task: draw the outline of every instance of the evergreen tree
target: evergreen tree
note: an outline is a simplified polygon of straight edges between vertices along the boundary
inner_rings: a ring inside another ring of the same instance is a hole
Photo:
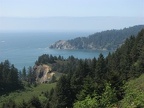
[[[27,78],[28,76],[28,81],[30,84],[34,84],[36,79],[36,74],[32,67],[30,66],[29,66],[28,70],[27,74],[28,72]]]
[[[13,63],[12,66],[8,60],[7,60],[5,61],[3,62],[5,63],[1,63],[0,66],[0,78],[1,76],[0,83],[0,95],[4,93],[13,91],[14,90],[21,89],[22,87],[20,80],[19,82],[18,70],[14,67]]]
[[[106,83],[104,92],[101,97],[100,100],[100,106],[98,107],[104,108],[108,108],[112,107],[112,105],[116,103],[118,100],[117,99],[115,90],[111,88],[111,84],[107,83]]]
[[[92,97],[94,93],[95,91],[96,93],[97,85],[93,79],[89,76],[87,76],[84,80],[83,82],[85,83],[82,85],[82,89],[78,95],[77,93],[77,99],[80,100],[84,100],[88,95]]]
[[[54,102],[53,105],[55,102],[56,108],[58,108],[72,107],[72,102],[71,97],[72,95],[70,94],[72,94],[70,86],[70,83],[65,75],[61,76],[61,77],[58,82],[56,86],[54,94],[55,98],[53,99],[56,99],[52,102]]]
[[[25,80],[26,80],[26,70],[25,66],[22,70],[22,79]]]
[[[98,60],[97,59],[96,70],[96,75],[95,73],[96,81],[100,82],[98,81],[103,81],[103,80],[105,77],[106,71],[107,73],[106,69],[106,65],[104,57],[102,54],[100,54]]]
[[[97,61],[95,57],[92,59],[92,60],[90,68],[91,68],[91,70],[89,74],[91,77],[95,77],[96,67],[96,65]]]
[[[98,96],[93,97],[93,98],[88,95],[84,100],[75,102],[74,104],[74,108],[99,108],[99,103],[97,97]]]

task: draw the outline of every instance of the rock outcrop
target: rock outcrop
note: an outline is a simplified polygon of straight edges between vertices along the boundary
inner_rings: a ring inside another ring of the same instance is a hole
[[[52,76],[56,73],[52,72],[51,71],[51,67],[47,65],[43,64],[43,65],[36,66],[34,67],[36,74],[36,82],[39,83],[45,83],[51,81]]]
[[[75,49],[75,47],[71,45],[68,41],[62,40],[60,40],[58,41],[52,45],[51,44],[50,48],[55,49]]]

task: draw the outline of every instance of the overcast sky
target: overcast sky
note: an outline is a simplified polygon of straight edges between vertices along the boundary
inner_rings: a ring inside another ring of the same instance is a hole
[[[105,29],[120,28],[134,25],[143,24],[144,24],[144,0],[0,0],[0,30],[73,30],[86,30]],[[42,19],[44,18],[50,18],[48,19]],[[60,19],[58,18],[61,17]]]

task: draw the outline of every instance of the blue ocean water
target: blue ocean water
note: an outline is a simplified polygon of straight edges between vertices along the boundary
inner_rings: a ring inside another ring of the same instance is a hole
[[[56,56],[60,55],[66,58],[72,55],[75,57],[80,58],[91,58],[95,57],[97,58],[101,52],[105,57],[109,52],[107,51],[102,51],[96,50],[98,51],[86,50],[65,50],[49,49],[49,46],[55,42],[59,40],[65,40],[70,39],[81,36],[87,36],[92,33],[88,32],[9,32],[7,33],[0,33],[0,62],[1,62],[8,59],[12,64],[13,64],[20,70],[24,67],[33,66],[38,57],[43,54],[51,54]]]

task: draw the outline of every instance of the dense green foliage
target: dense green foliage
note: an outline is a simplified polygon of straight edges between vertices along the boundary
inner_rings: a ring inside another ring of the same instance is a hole
[[[141,90],[141,86],[135,87],[133,89],[133,82],[127,82],[130,80],[134,79],[138,77],[144,73],[144,29],[138,33],[137,37],[133,36],[127,39],[123,45],[114,52],[109,54],[105,59],[101,53],[98,58],[88,59],[78,59],[71,56],[65,60],[62,56],[57,57],[50,55],[45,54],[39,57],[35,64],[49,64],[52,68],[53,72],[54,71],[65,73],[59,78],[55,88],[45,92],[44,93],[46,100],[45,102],[41,102],[40,98],[34,97],[29,101],[22,103],[26,106],[29,105],[35,108],[39,107],[52,108],[73,108],[71,107],[78,108],[88,108],[86,107],[95,108],[101,108],[122,107],[127,107],[131,105],[135,107],[143,108],[143,97],[144,93],[143,88]],[[26,81],[30,82],[34,82],[33,77],[35,72],[29,67],[29,73]],[[10,104],[16,106],[18,105],[11,101],[4,105]],[[25,76],[25,69],[23,69],[22,76]],[[55,78],[52,79],[55,80]],[[34,83],[29,83],[32,84]]]
[[[28,82],[29,87],[31,84],[35,84],[36,78],[36,73],[33,68],[34,67],[29,66],[26,70],[25,66],[22,70],[22,71],[19,72],[19,78],[21,81],[25,81]]]
[[[117,101],[115,90],[112,89],[110,85],[110,84],[107,83],[105,86],[105,88],[103,94],[100,96],[94,93],[93,92],[93,96],[88,95],[85,99],[81,101],[76,101],[78,102],[74,103],[74,108],[109,108],[114,106]]]
[[[37,65],[43,64],[47,64],[51,66],[52,70],[50,71],[56,71],[62,73],[67,73],[71,71],[74,71],[75,70],[77,65],[78,65],[78,61],[80,61],[76,58],[73,57],[75,56],[70,56],[66,59],[65,59],[61,56],[56,57],[58,56],[53,56],[48,54],[44,54],[40,56],[39,56],[37,61],[34,63]]]
[[[144,28],[144,25],[137,25],[139,26],[135,26],[131,27],[118,30],[109,30],[96,33],[91,35],[87,37],[80,37],[66,41],[67,43],[68,44],[63,44],[63,43],[59,45],[58,46],[59,49],[68,47],[69,50],[70,49],[72,48],[77,49],[98,49],[103,50],[101,49],[111,50],[115,50],[123,44],[126,39],[127,38],[131,36],[136,36],[139,31],[143,28]],[[50,48],[58,48],[54,45],[56,44],[52,45],[51,44]],[[72,47],[69,48],[69,46],[70,46]],[[68,45],[68,46],[65,45],[69,44]]]
[[[37,65],[42,64],[55,63],[55,60],[59,59],[57,58],[62,59],[60,55],[58,58],[55,56],[54,56],[47,54],[43,54],[43,55],[39,57],[37,61],[35,62]]]
[[[89,37],[76,38],[76,39],[68,41],[71,43],[71,44],[76,46],[80,49],[87,49],[87,45],[90,44],[92,44],[93,47],[97,49],[103,49],[114,50],[120,46],[125,40],[127,38],[132,35],[136,35],[143,27],[144,29],[144,25],[139,25],[141,26],[136,26],[128,28],[125,28],[121,30],[109,30],[97,33],[94,34],[89,36]],[[83,43],[87,44],[84,47]]]
[[[38,101],[40,102],[42,106],[44,106],[48,100],[49,96],[50,98],[51,91],[52,93],[54,86],[55,88],[56,83],[46,84],[39,84],[35,87],[34,85],[27,86],[26,81],[24,85],[25,88],[22,90],[18,90],[14,92],[0,96],[0,108],[2,108],[2,104],[3,105],[7,106],[6,105],[12,106],[12,104],[10,103],[12,103],[18,107],[16,108],[22,108],[19,106],[26,105],[22,107],[25,108],[27,106],[31,105],[31,101],[33,98],[33,101],[36,97],[36,100],[40,100]]]
[[[128,108],[137,108],[135,107],[139,108],[143,108],[144,106],[144,75],[143,75],[138,78],[134,80],[132,80],[128,82],[124,85],[125,93],[124,99],[121,101],[121,107]]]
[[[12,66],[8,60],[4,60],[6,61],[0,63],[0,95],[2,95],[4,93],[8,92],[22,88],[21,82],[19,81],[18,70],[14,67],[13,63]]]
[[[144,58],[143,60],[144,54],[144,43],[144,30],[142,30],[138,35],[135,39],[135,37],[131,37],[124,42],[126,43],[122,45],[121,48],[117,49],[114,53],[110,54],[109,54],[105,59],[101,53],[99,57],[100,58],[89,60],[91,59],[79,60],[78,59],[78,64],[75,69],[70,72],[66,75],[62,77],[61,78],[58,83],[53,94],[53,99],[58,99],[56,103],[54,108],[72,107],[74,103],[75,107],[83,104],[86,106],[90,104],[89,101],[91,102],[92,106],[97,104],[98,107],[104,107],[117,106],[117,102],[124,98],[125,92],[123,88],[124,83],[131,79],[135,78],[139,76],[143,73],[144,67]],[[97,102],[98,103],[94,103],[93,101]],[[49,102],[54,102],[50,100]],[[96,96],[92,95],[96,94]]]

